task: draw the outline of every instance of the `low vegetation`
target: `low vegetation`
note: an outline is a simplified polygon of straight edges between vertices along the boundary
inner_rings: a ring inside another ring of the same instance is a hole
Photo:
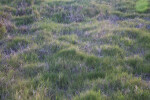
[[[3,100],[150,100],[150,4],[149,0],[0,0],[0,99]]]

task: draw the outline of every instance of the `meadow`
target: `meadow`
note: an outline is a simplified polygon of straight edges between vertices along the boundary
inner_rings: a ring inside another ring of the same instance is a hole
[[[0,100],[150,100],[150,0],[0,0]]]

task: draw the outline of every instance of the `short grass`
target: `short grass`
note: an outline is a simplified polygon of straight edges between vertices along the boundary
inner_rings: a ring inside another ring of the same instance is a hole
[[[150,98],[150,27],[149,0],[1,0],[0,3],[0,99],[3,100],[149,100]]]

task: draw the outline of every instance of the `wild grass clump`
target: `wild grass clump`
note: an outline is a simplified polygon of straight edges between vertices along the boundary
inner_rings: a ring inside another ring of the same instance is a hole
[[[127,28],[123,29],[115,30],[114,33],[120,34],[122,36],[128,37],[134,39],[139,38],[142,34],[144,32],[138,29],[132,28]]]
[[[33,78],[37,76],[38,74],[43,72],[44,66],[39,66],[39,65],[35,63],[34,65],[34,63],[28,64],[26,63],[25,65],[21,67],[21,69],[23,72],[23,77],[25,78],[29,78],[27,77]]]
[[[79,94],[81,95],[79,96],[74,97],[74,100],[103,100],[104,99],[103,96],[102,96],[100,91],[98,92],[92,91],[88,91],[84,93]]]
[[[17,52],[18,50],[26,48],[29,43],[29,41],[23,38],[15,37],[17,38],[15,38],[12,40],[11,40],[8,42],[6,47],[5,48],[5,52],[9,54],[9,53],[13,52]]]
[[[101,63],[101,59],[97,57],[92,55],[93,56],[89,55],[91,56],[86,56],[85,60],[86,58],[86,62],[87,66],[94,67],[92,68],[99,67]]]
[[[82,53],[73,48],[68,48],[70,49],[64,49],[60,51],[57,53],[57,57],[61,57],[69,59],[83,60],[84,60],[84,56],[86,56]]]
[[[148,32],[145,32],[141,33],[141,35],[139,39],[138,40],[139,44],[143,45],[141,46],[143,47],[150,48],[150,36]]]
[[[32,14],[32,8],[30,7],[26,7],[28,8],[21,8],[17,10],[16,14],[17,16],[30,15]]]
[[[133,98],[131,99],[137,98],[149,98],[148,93],[149,95],[148,91],[150,90],[146,89],[146,88],[148,84],[145,83],[147,82],[142,81],[140,78],[136,78],[131,75],[126,74],[128,73],[123,73],[118,70],[119,71],[116,71],[112,74],[109,75],[104,78],[106,79],[98,79],[94,82],[93,83],[93,87],[94,85],[93,89],[96,91],[100,90],[105,94],[109,95],[108,98],[108,100],[116,99],[121,98],[125,98],[125,100],[129,98]],[[139,95],[136,97],[134,96],[141,93],[141,95]],[[145,91],[145,92],[143,91],[144,89]],[[119,93],[120,95],[117,94]],[[137,99],[139,100],[141,99]],[[121,90],[123,91],[120,91]]]
[[[10,67],[16,69],[22,66],[23,62],[20,58],[19,60],[19,57],[15,56],[10,57],[7,61],[8,67]]]
[[[140,73],[145,73],[150,72],[147,70],[149,70],[148,66],[150,66],[145,63],[144,65],[144,59],[141,57],[137,55],[137,56],[130,57],[126,58],[125,62],[128,64],[126,65],[128,65],[132,68],[134,69],[132,69],[133,73],[137,73],[142,74]]]
[[[123,37],[125,38],[121,38],[121,40],[120,40],[123,45],[128,46],[132,46],[134,44],[134,40],[133,40],[128,37]]]
[[[30,52],[25,52],[25,53],[21,55],[21,57],[24,61],[24,62],[28,63],[33,62],[34,63],[39,61],[39,57],[37,53],[34,51]]]
[[[69,48],[71,45],[70,44],[58,41],[54,41],[50,42],[50,43],[43,46],[42,49],[44,48],[44,52],[45,51],[49,54],[46,56],[48,56],[58,53],[60,50]]]
[[[101,47],[101,54],[105,56],[124,56],[124,50],[122,50],[119,46],[115,45],[114,46],[108,45],[104,45],[102,46]]]
[[[58,13],[57,13],[52,16],[52,20],[55,22],[60,23],[70,23],[69,19],[65,18],[67,17],[67,12],[60,12]]]
[[[100,78],[105,78],[106,74],[104,71],[96,71],[98,72],[95,71],[93,72],[86,73],[88,74],[86,75],[89,80],[94,80]]]
[[[6,6],[2,6],[0,9],[5,12],[12,13],[14,15],[16,12],[16,8],[5,5]]]
[[[16,25],[25,25],[32,24],[34,21],[34,17],[33,16],[29,16],[25,15],[23,16],[19,17],[21,16],[15,18],[14,20],[16,21]]]
[[[7,31],[5,26],[0,23],[0,39],[2,39]]]
[[[100,59],[97,57],[93,55],[88,55],[85,53],[79,51],[79,50],[72,48],[68,48],[70,49],[64,49],[60,51],[57,53],[57,57],[61,57],[66,59],[75,60],[81,61],[86,63],[88,67],[89,66],[92,67],[96,67],[100,65]]]
[[[83,10],[83,14],[88,17],[91,18],[96,16],[100,13],[100,9],[97,7],[93,5],[93,7],[88,7]]]
[[[140,12],[143,13],[141,12],[146,12],[148,10],[149,6],[149,1],[147,0],[139,0],[136,2],[136,8],[135,6],[136,10],[136,11]]]
[[[148,62],[150,59],[150,53],[146,53],[145,58]]]
[[[127,1],[118,2],[120,1],[116,2],[116,5],[115,6],[118,11],[125,12],[133,12],[134,10],[135,3],[133,1],[125,0]]]
[[[64,35],[60,37],[59,40],[64,41],[71,42],[69,43],[75,44],[79,41],[76,40],[78,40],[78,36],[76,35]]]
[[[13,1],[15,0],[1,0],[0,3],[4,4],[8,4],[12,2]]]

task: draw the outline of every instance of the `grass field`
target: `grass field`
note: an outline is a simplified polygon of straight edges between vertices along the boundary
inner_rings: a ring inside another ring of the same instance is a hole
[[[0,0],[0,100],[150,100],[150,0]]]

